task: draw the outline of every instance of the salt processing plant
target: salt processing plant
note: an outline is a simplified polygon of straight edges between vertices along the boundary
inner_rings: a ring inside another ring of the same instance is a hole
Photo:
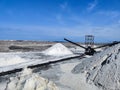
[[[120,0],[0,0],[0,90],[120,90]]]
[[[1,88],[0,90],[16,90],[14,89],[21,90],[19,89],[26,90],[46,90],[44,89],[53,90],[91,90],[89,89],[96,90],[108,90],[112,89],[114,90],[118,89],[119,90],[119,58],[120,46],[119,42],[115,43],[112,43],[96,46],[102,48],[98,50],[94,55],[90,56],[84,53],[85,52],[84,48],[86,48],[85,45],[82,45],[66,39],[68,42],[63,43],[49,42],[45,43],[39,42],[41,43],[35,42],[30,42],[29,40],[29,45],[27,44],[29,46],[25,46],[26,41],[8,41],[13,45],[9,44],[7,47],[10,50],[6,52],[5,51],[0,53],[1,58],[0,59],[0,78],[1,82],[0,84]],[[46,46],[44,50],[39,51],[36,49],[39,45],[39,48],[41,44],[41,47]],[[35,50],[31,49],[30,45],[33,45],[32,46]],[[0,42],[4,44],[5,44],[5,40]],[[2,45],[4,46],[4,51],[5,49],[6,51],[6,46]],[[88,43],[87,44],[87,46],[91,46]],[[13,47],[14,45],[14,49],[9,47]],[[24,49],[27,48],[27,51]],[[8,43],[8,42],[7,40],[6,43]],[[68,81],[70,80],[71,82]]]

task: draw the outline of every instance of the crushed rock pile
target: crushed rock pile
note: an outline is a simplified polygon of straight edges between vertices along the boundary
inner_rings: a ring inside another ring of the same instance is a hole
[[[93,83],[97,86],[103,89],[104,90],[120,90],[120,44],[113,46],[109,48],[108,48],[100,53],[97,54],[90,58],[84,59],[83,59],[81,63],[75,66],[75,67],[72,71],[72,73],[76,74],[79,73],[86,73],[86,79],[88,83]]]
[[[60,43],[58,43],[56,44],[44,51],[42,52],[46,55],[59,56],[69,55],[73,54],[72,51],[71,51],[66,47],[62,44]]]
[[[25,68],[22,73],[21,72],[18,76],[10,78],[10,79],[5,90],[60,90],[58,88],[53,82],[39,76],[41,75],[34,73],[33,74],[31,69],[29,69]]]

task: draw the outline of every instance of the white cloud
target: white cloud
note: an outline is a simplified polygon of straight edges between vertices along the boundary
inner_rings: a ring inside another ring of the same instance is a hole
[[[114,25],[104,26],[104,27],[101,26],[101,27],[97,27],[92,25],[79,25],[79,26],[71,26],[71,27],[61,27],[59,26],[58,27],[57,26],[55,27],[55,26],[48,26],[46,27],[46,26],[11,26],[10,27],[9,26],[8,27],[7,26],[2,28],[11,28],[11,29],[8,29],[8,30],[12,30],[13,29],[12,33],[26,33],[26,34],[31,33],[31,34],[36,35],[35,37],[40,37],[42,35],[42,36],[47,37],[48,36],[57,38],[56,37],[59,38],[60,37],[60,38],[64,38],[65,36],[66,38],[68,37],[69,38],[69,37],[76,38],[76,37],[84,37],[85,35],[87,35],[87,34],[92,34],[92,35],[95,35],[95,37],[102,37],[102,38],[105,38],[105,39],[113,41],[112,40],[119,40],[120,39],[119,33],[120,34],[120,25],[119,24],[114,24]],[[6,33],[7,33],[7,29],[6,29]],[[37,35],[39,35],[37,36]],[[5,29],[4,29],[5,30]],[[14,31],[15,31],[15,32]],[[34,37],[34,36],[33,36]],[[100,39],[100,38],[99,39]],[[96,39],[97,40],[97,39]],[[103,41],[104,41],[104,40]]]
[[[69,3],[65,2],[61,4],[60,5],[61,9],[63,9],[63,10],[67,8],[68,4]]]
[[[93,2],[89,3],[87,9],[89,12],[93,10],[97,5],[98,4],[98,0],[94,0]]]
[[[120,24],[120,20],[118,20],[118,24]]]
[[[63,19],[62,14],[57,14],[56,16],[56,20],[57,20],[59,24],[64,24],[64,20]]]
[[[112,18],[116,18],[116,17],[120,16],[120,12],[118,11],[98,11],[97,14],[107,16]]]

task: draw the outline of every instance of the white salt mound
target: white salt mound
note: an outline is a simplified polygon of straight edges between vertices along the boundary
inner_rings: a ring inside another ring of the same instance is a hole
[[[43,78],[39,76],[39,74],[32,73],[32,70],[31,69],[27,69],[25,68],[22,73],[21,72],[18,76],[10,78],[10,79],[7,85],[6,90],[59,90],[57,86],[51,81],[47,81],[49,80]]]
[[[11,65],[22,63],[26,61],[26,60],[17,55],[8,54],[4,55],[6,54],[0,54],[0,67]]]
[[[42,52],[47,55],[60,56],[69,55],[73,54],[72,51],[71,51],[66,47],[60,43],[58,43],[56,44],[44,51]]]
[[[86,74],[86,79],[88,83],[93,83],[97,86],[103,89],[104,90],[120,90],[120,44],[113,46],[109,48],[108,48],[100,53],[97,54],[92,57],[87,59],[83,59],[83,60],[80,64],[76,65],[74,69],[71,71],[76,74],[78,73],[82,73],[85,72]]]

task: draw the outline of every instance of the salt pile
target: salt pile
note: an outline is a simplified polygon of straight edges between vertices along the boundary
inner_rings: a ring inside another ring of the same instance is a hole
[[[120,90],[120,44],[113,46],[105,50],[100,53],[97,54],[92,57],[87,59],[83,59],[83,60],[80,64],[76,65],[74,69],[71,71],[75,74],[80,73],[84,73],[82,72],[86,73],[86,79],[88,83],[93,83],[97,86],[103,89],[104,90]]]
[[[59,56],[69,55],[73,54],[69,49],[60,43],[58,43],[54,45],[43,52],[45,55]]]
[[[26,62],[26,60],[17,55],[7,54],[0,54],[0,67],[9,66],[9,65],[13,65]]]
[[[32,70],[31,69],[27,69],[25,68],[22,73],[21,72],[18,76],[10,78],[10,79],[5,90],[59,90],[55,84],[51,81],[47,81],[49,80],[43,78],[39,76],[39,74],[32,73]]]

